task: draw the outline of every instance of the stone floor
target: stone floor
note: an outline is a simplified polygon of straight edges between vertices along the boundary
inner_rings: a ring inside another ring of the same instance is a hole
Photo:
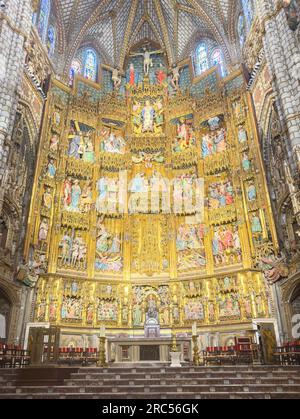
[[[300,367],[256,366],[200,367],[186,366],[180,369],[175,369],[160,365],[143,365],[145,366],[98,368],[32,368],[21,370],[0,370],[0,399],[149,399],[300,399]]]

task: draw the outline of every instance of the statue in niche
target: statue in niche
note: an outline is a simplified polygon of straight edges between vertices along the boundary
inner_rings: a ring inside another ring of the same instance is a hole
[[[208,307],[209,319],[210,321],[214,321],[215,319],[215,307],[213,302],[209,302]]]
[[[142,313],[141,308],[139,304],[135,304],[133,308],[133,322],[134,326],[141,326],[142,322]]]
[[[242,163],[243,169],[246,173],[247,172],[251,170],[251,162],[247,153],[244,153],[243,156]]]
[[[47,176],[52,179],[54,179],[56,174],[56,170],[57,170],[55,165],[55,161],[53,159],[49,159],[49,161],[47,167]]]
[[[47,187],[43,195],[42,201],[43,205],[43,207],[47,209],[47,210],[51,210],[52,206],[52,202],[53,198],[52,197],[51,188]]]
[[[79,135],[75,135],[71,134],[73,135],[69,135],[69,140],[71,137],[71,140],[69,144],[68,155],[69,157],[73,157],[77,159],[79,159],[79,149],[81,142],[80,136]]]
[[[58,127],[60,126],[61,120],[61,116],[59,112],[60,111],[55,111],[53,115],[53,121],[55,126]]]
[[[251,319],[252,317],[252,308],[251,301],[250,297],[244,299],[244,307],[246,318]]]
[[[86,319],[86,320],[88,324],[92,324],[94,319],[94,308],[93,304],[89,304],[87,308]]]
[[[178,322],[179,324],[180,319],[180,315],[178,306],[177,305],[173,307],[172,314],[173,318],[173,322],[177,324]]]
[[[80,200],[82,193],[82,191],[78,179],[75,179],[72,186],[71,191],[71,198],[70,211],[72,211],[76,212],[80,210],[79,206],[80,204]]]
[[[248,186],[247,189],[247,193],[248,201],[252,202],[256,200],[257,198],[257,191],[256,187],[254,183],[254,181],[251,181]]]
[[[88,183],[83,189],[80,199],[80,207],[81,211],[85,213],[90,211],[92,207],[93,201],[93,195],[92,184],[90,183]]]
[[[258,236],[260,239],[263,232],[263,230],[260,218],[258,215],[254,214],[253,213],[251,220],[251,229],[254,236]]]
[[[38,321],[43,321],[45,320],[46,310],[46,303],[45,299],[42,299],[38,305],[36,317]]]
[[[71,250],[71,265],[74,267],[78,267],[82,269],[86,269],[86,264],[87,246],[85,242],[82,237],[79,236],[74,239]]]
[[[55,153],[59,152],[58,151],[59,143],[60,143],[59,138],[57,134],[56,134],[52,136],[50,140],[50,144],[49,148],[50,152]]]
[[[71,193],[72,195],[72,178],[68,177],[64,182],[63,187],[63,195],[64,208],[67,209],[70,207],[72,200]]]
[[[127,324],[128,322],[129,310],[127,306],[123,306],[122,311],[122,322],[123,324]]]
[[[89,163],[94,163],[94,149],[93,140],[91,136],[91,132],[89,132],[83,137],[84,147],[82,158],[84,162],[85,161]]]
[[[40,224],[39,230],[38,237],[39,242],[44,242],[47,240],[49,228],[49,222],[46,218],[42,219],[42,220]]]
[[[155,298],[151,295],[150,295],[148,300],[147,305],[148,306],[146,316],[146,320],[153,319],[157,321],[159,316],[158,313],[157,304]]]
[[[55,300],[51,299],[49,306],[49,319],[50,321],[54,321],[56,320],[57,312],[57,304]]]
[[[238,139],[241,144],[245,144],[248,140],[248,136],[247,131],[246,131],[244,126],[242,125],[241,124],[238,128]]]
[[[145,105],[142,111],[142,131],[143,133],[148,132],[154,132],[154,123],[155,111],[149,100],[147,100]]]
[[[243,104],[241,99],[239,99],[235,101],[234,100],[233,104],[232,104],[236,119],[238,120],[244,116],[244,111]]]
[[[71,258],[71,250],[72,238],[67,234],[65,234],[62,239],[60,245],[61,250],[62,264],[63,266],[68,264],[70,262]]]
[[[96,246],[96,248],[99,253],[103,253],[108,252],[109,248],[109,240],[111,236],[106,230],[105,226],[102,224],[101,223],[98,227],[99,229],[97,237]]]

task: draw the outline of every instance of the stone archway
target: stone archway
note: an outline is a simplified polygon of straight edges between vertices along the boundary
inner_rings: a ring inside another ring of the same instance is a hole
[[[293,321],[293,317],[300,314],[300,272],[291,277],[287,280],[281,285],[282,297],[283,302],[284,306],[285,317],[287,329],[287,334],[290,340],[296,339],[292,335],[293,328],[294,324]]]
[[[9,331],[11,318],[12,310],[12,304],[10,300],[4,292],[0,289],[0,342],[3,343],[7,343],[9,335]]]

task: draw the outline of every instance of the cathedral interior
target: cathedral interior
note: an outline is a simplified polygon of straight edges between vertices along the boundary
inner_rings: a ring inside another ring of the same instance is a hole
[[[179,346],[183,360],[199,365],[215,348],[228,354],[240,341],[257,348],[257,359],[269,365],[283,359],[275,351],[292,344],[298,354],[292,360],[299,364],[300,338],[300,0],[0,0],[0,367],[6,367],[4,351],[13,348],[27,353],[31,363],[62,362],[77,354],[80,360],[86,352],[100,364],[150,361],[169,361],[168,341],[174,353]]]

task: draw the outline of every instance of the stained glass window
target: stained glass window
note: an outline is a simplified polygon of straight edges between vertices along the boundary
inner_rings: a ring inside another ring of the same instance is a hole
[[[97,57],[94,51],[90,49],[88,49],[85,54],[84,69],[84,77],[90,80],[95,81],[96,81],[97,77]]]
[[[195,68],[197,76],[198,75],[209,69],[209,64],[208,59],[207,48],[205,43],[203,43],[199,45],[196,51],[195,64]]]
[[[254,0],[242,0],[242,5],[246,22],[246,23],[248,30],[249,30],[252,24],[254,17],[255,13],[255,9]]]
[[[212,66],[215,66],[220,65],[221,73],[221,74],[223,78],[226,74],[226,70],[225,69],[223,56],[222,52],[219,48],[214,50],[211,57],[212,61]]]
[[[73,85],[74,78],[76,74],[80,74],[81,72],[81,65],[80,61],[75,59],[76,60],[73,60],[71,65],[70,72],[69,77],[70,75],[70,85]]]
[[[41,0],[40,6],[40,10],[38,22],[38,32],[41,38],[44,43],[46,42],[47,33],[48,25],[50,10],[50,0]]]
[[[50,56],[54,54],[55,49],[56,33],[55,29],[53,26],[49,26],[48,33],[47,42],[47,46],[48,52]]]
[[[242,48],[245,42],[246,36],[245,23],[244,16],[242,13],[239,17],[238,26],[238,30],[239,40]]]

